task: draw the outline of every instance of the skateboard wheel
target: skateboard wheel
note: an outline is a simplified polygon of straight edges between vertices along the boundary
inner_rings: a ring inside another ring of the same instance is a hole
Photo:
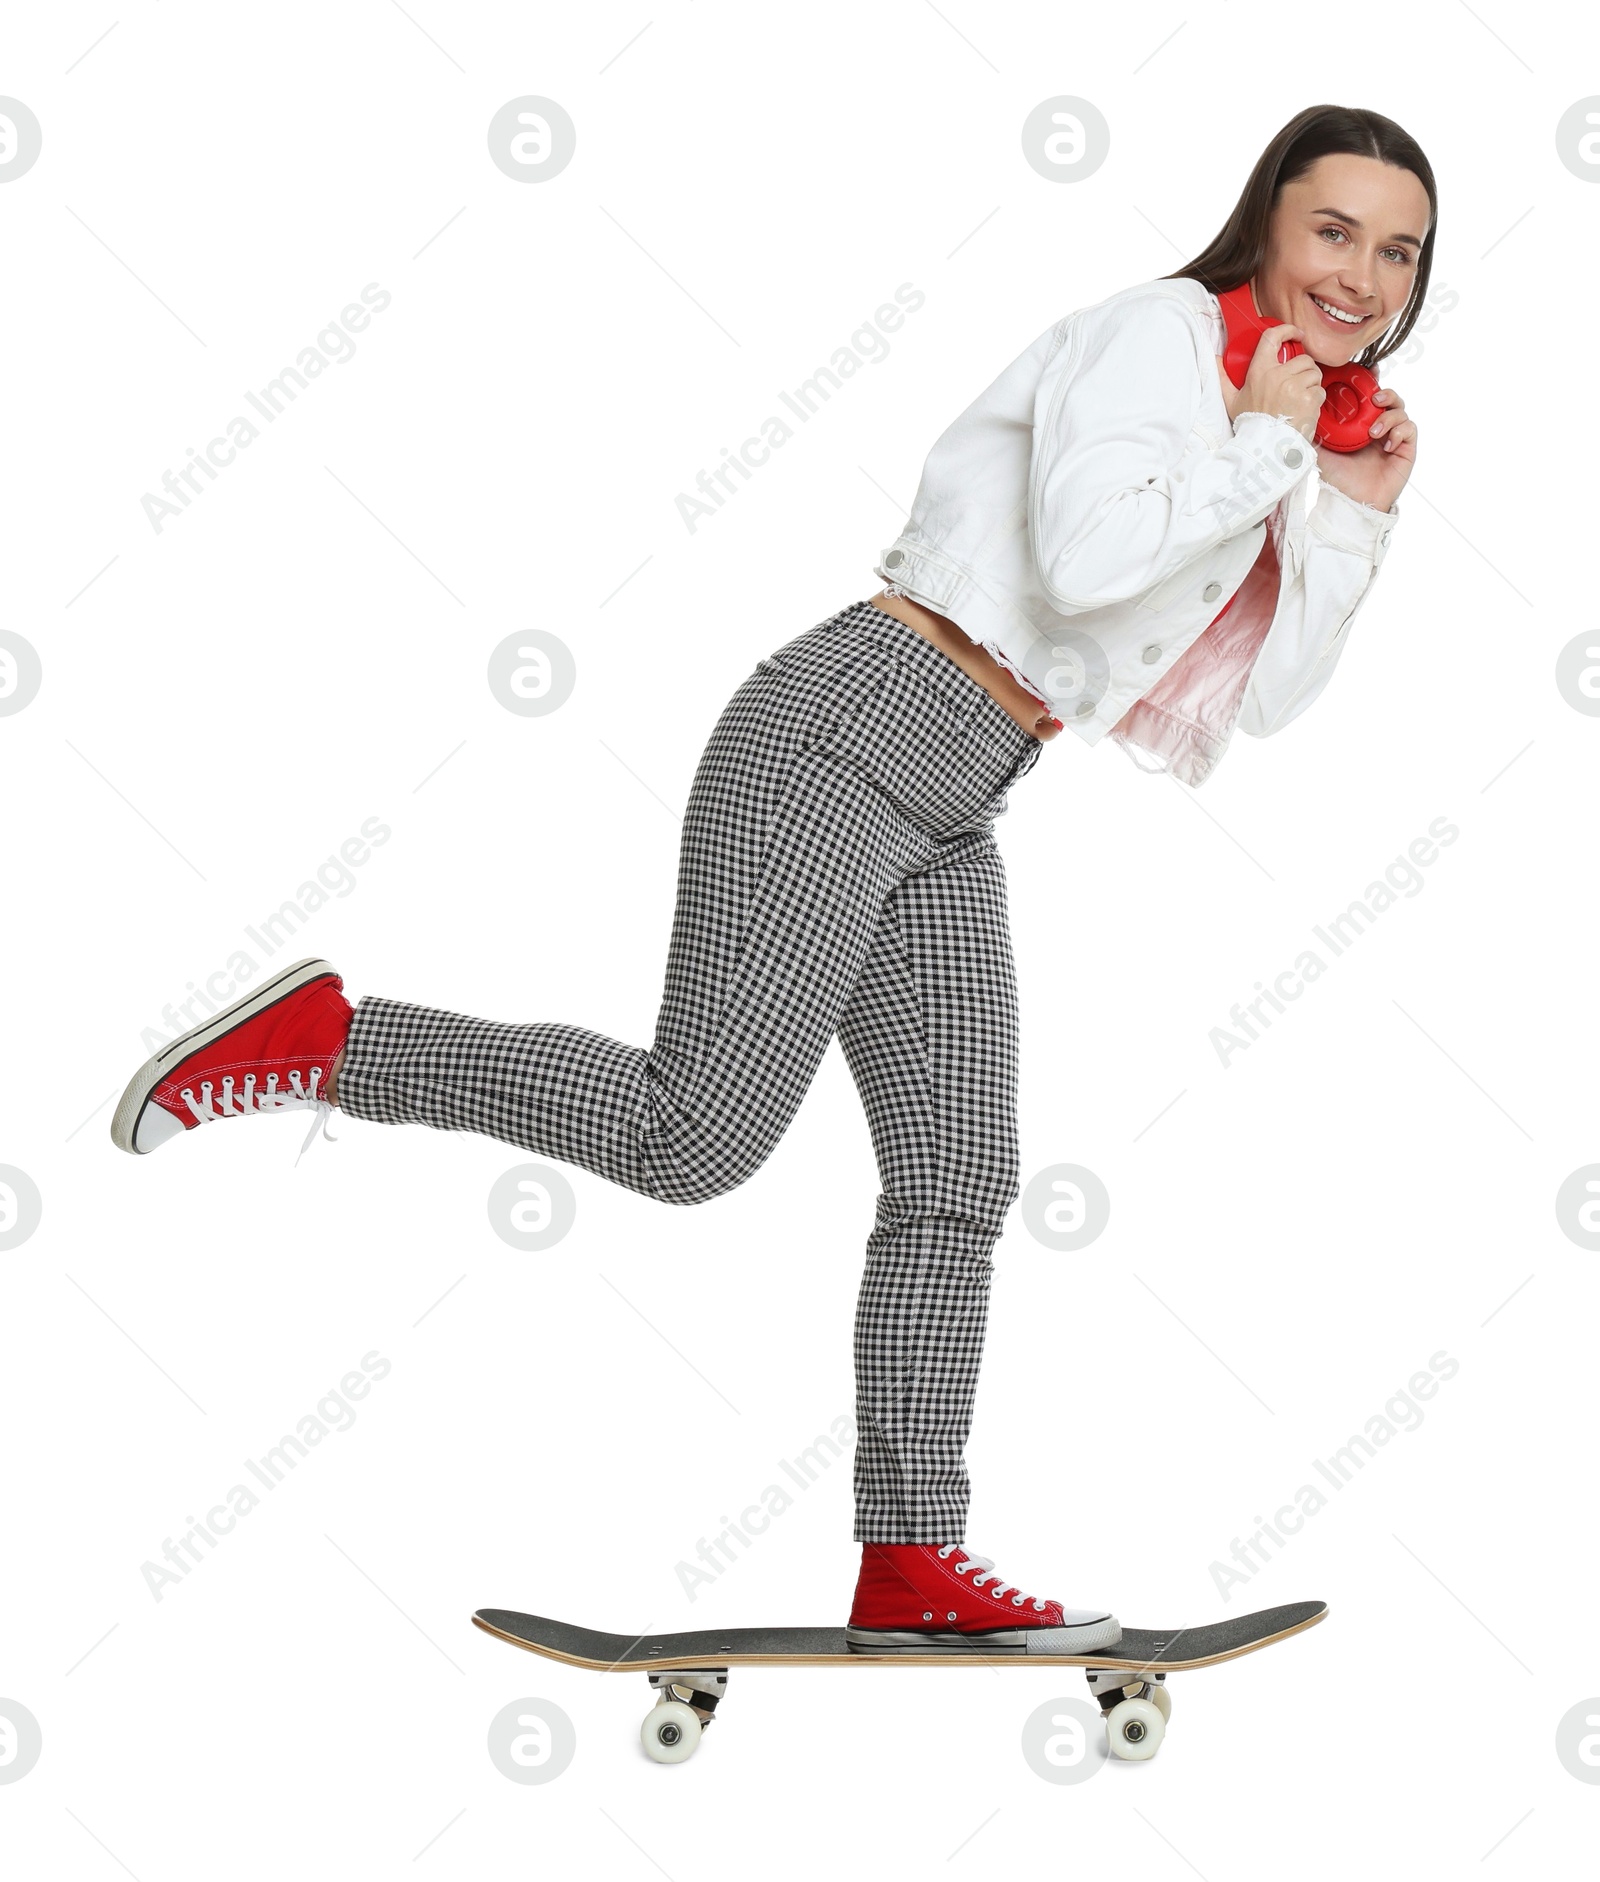
[[[1148,1696],[1161,1712],[1164,1721],[1170,1721],[1172,1703],[1170,1695],[1164,1684],[1153,1684]]]
[[[691,1707],[678,1700],[667,1700],[656,1705],[647,1715],[641,1727],[641,1739],[645,1752],[653,1761],[665,1764],[681,1762],[692,1754],[700,1741],[703,1728],[700,1720]]]
[[[1161,1708],[1150,1700],[1136,1698],[1122,1700],[1105,1715],[1110,1754],[1123,1759],[1144,1760],[1154,1756],[1164,1735],[1165,1721]]]

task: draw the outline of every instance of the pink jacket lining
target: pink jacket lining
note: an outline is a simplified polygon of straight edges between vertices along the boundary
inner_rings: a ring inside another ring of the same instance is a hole
[[[1142,770],[1169,770],[1181,781],[1194,787],[1204,781],[1224,753],[1240,709],[1254,664],[1274,618],[1280,571],[1270,528],[1254,566],[1221,612],[1147,694],[1134,702],[1106,735],[1123,745]],[[1235,603],[1255,587],[1266,590],[1260,603],[1233,612]],[[1155,761],[1149,764],[1137,754],[1142,751]]]

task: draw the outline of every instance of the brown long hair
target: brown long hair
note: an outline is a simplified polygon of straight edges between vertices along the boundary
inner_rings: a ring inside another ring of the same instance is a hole
[[[1162,279],[1193,277],[1217,295],[1253,278],[1265,258],[1271,214],[1282,188],[1327,153],[1346,153],[1370,157],[1413,173],[1423,185],[1429,204],[1429,225],[1423,238],[1411,295],[1396,321],[1355,358],[1369,368],[1401,347],[1422,312],[1430,276],[1437,224],[1437,190],[1431,167],[1417,142],[1394,121],[1371,110],[1322,105],[1305,108],[1281,128],[1260,155],[1227,222],[1199,257]]]

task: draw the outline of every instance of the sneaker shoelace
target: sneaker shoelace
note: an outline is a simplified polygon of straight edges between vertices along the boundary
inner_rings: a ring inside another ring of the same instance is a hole
[[[941,1560],[948,1560],[951,1554],[959,1552],[964,1558],[953,1571],[960,1576],[972,1568],[980,1572],[973,1574],[972,1580],[975,1588],[993,1580],[995,1586],[990,1590],[992,1598],[1000,1598],[1009,1589],[1016,1589],[1012,1596],[1012,1605],[1019,1607],[1031,1599],[1035,1611],[1044,1612],[1047,1605],[1042,1599],[1025,1595],[1021,1590],[996,1574],[994,1560],[969,1553],[961,1545],[947,1544],[937,1550]]]
[[[193,1088],[183,1088],[181,1098],[198,1123],[205,1124],[225,1118],[256,1115],[290,1109],[311,1109],[316,1113],[296,1160],[296,1164],[320,1132],[330,1142],[338,1142],[327,1128],[333,1107],[318,1089],[323,1068],[313,1065],[307,1082],[296,1067],[289,1072],[289,1090],[282,1089],[277,1072],[268,1075],[264,1085],[259,1085],[255,1073],[246,1074],[239,1086],[231,1074],[223,1076],[220,1093],[209,1079],[201,1082],[198,1098]]]

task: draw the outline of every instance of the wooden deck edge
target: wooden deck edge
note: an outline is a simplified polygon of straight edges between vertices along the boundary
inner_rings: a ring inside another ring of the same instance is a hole
[[[1144,1661],[1118,1658],[1114,1653],[1071,1655],[985,1654],[921,1654],[775,1655],[707,1653],[697,1656],[606,1662],[572,1655],[531,1643],[473,1616],[472,1623],[486,1633],[539,1656],[583,1669],[604,1672],[674,1671],[701,1670],[725,1666],[793,1666],[838,1667],[847,1664],[894,1666],[1026,1665],[1042,1667],[1111,1668],[1136,1671],[1155,1666],[1165,1672],[1187,1670],[1243,1657],[1318,1625],[1328,1614],[1326,1606],[1320,1613],[1245,1646],[1217,1654],[1185,1660],[1167,1659]]]

